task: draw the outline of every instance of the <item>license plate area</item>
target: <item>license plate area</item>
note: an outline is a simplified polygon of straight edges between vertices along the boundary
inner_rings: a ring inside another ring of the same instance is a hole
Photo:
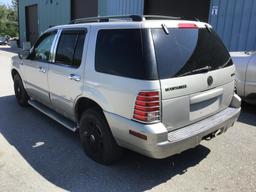
[[[204,101],[198,103],[190,104],[190,121],[191,121],[204,117],[213,113],[219,110],[221,103],[221,96],[219,96],[208,100]]]

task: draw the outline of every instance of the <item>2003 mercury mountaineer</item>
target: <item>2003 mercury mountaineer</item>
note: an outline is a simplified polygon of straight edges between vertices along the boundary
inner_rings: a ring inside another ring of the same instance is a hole
[[[32,106],[54,119],[72,131],[79,130],[82,146],[89,157],[102,164],[110,164],[119,158],[124,147],[153,158],[164,158],[198,145],[202,139],[211,138],[225,131],[234,124],[240,113],[240,98],[234,94],[234,81],[235,69],[229,54],[222,42],[210,25],[205,23],[161,16],[123,16],[121,17],[101,17],[76,20],[73,24],[58,26],[48,29],[38,40],[29,52],[24,51],[17,57],[13,58],[12,74],[17,101],[22,106]]]

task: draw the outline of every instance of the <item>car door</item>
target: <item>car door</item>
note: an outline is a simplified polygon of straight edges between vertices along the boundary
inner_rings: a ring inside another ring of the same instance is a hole
[[[51,104],[49,96],[49,91],[47,75],[49,66],[49,62],[52,56],[51,53],[52,53],[53,43],[56,36],[57,31],[53,31],[51,32],[45,33],[45,34],[41,36],[32,49],[32,50],[30,54],[27,59],[23,61],[24,69],[24,71],[26,78],[25,82],[27,91],[30,96],[31,97],[36,100],[48,106],[52,105]]]
[[[82,92],[83,86],[84,72],[85,54],[86,42],[88,41],[86,37],[87,29],[63,29],[59,37],[58,43],[56,47],[55,56],[54,62],[49,65],[48,80],[49,80],[50,96],[53,107],[56,111],[62,114],[68,118],[74,121],[74,112],[73,107],[76,99]]]

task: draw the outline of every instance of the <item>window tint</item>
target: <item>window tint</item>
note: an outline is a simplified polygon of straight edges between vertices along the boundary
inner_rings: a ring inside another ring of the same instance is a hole
[[[47,63],[50,59],[51,48],[56,32],[52,32],[50,33],[44,34],[43,36],[39,38],[39,39],[36,43],[34,47],[34,49],[32,53],[29,57],[29,59],[41,61],[46,61]]]
[[[79,34],[76,47],[74,55],[73,64],[74,67],[78,67],[80,66],[83,52],[84,44],[85,37],[85,33],[83,32],[81,33],[79,33]]]
[[[101,30],[98,32],[96,49],[95,60],[95,70],[99,72],[115,75],[139,79],[156,79],[156,70],[151,69],[153,64],[149,61],[150,57],[146,57],[147,55],[143,49],[143,43],[148,41],[147,40],[148,35],[143,34],[147,32],[139,29],[116,29],[112,30]]]
[[[182,76],[185,74],[191,74],[190,72],[201,68],[209,66],[211,70],[232,65],[232,61],[228,52],[224,45],[218,36],[213,30],[210,32],[206,29],[169,29],[170,33],[168,36],[162,29],[151,29],[154,42],[155,49],[159,75],[160,78],[163,79],[180,76]]]
[[[77,40],[77,33],[71,32],[63,32],[61,35],[58,46],[56,54],[56,57],[55,62],[58,63],[69,65],[72,65],[73,58],[75,47]]]
[[[81,63],[81,61],[83,50],[84,45],[85,33],[84,31],[64,31],[63,33],[62,31],[61,37],[60,37],[56,53],[55,63],[58,63],[68,65],[75,67],[79,67]]]

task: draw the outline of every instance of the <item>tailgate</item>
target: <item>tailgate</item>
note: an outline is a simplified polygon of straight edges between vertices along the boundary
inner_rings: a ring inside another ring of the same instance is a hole
[[[166,28],[151,29],[155,51],[161,88],[162,102],[162,121],[169,130],[174,130],[205,118],[226,108],[230,105],[234,90],[234,79],[235,69],[229,54],[223,43],[215,32],[210,28],[199,28],[195,25],[186,25],[183,23],[180,28]]]
[[[228,107],[232,99],[233,94],[234,90],[234,79],[233,75],[234,71],[234,66],[231,67],[206,73],[207,74],[200,74],[177,78],[161,80],[162,96],[162,121],[169,130],[174,130],[181,127],[185,126],[203,119],[224,109]],[[213,82],[211,86],[208,85],[208,78],[212,76]]]

